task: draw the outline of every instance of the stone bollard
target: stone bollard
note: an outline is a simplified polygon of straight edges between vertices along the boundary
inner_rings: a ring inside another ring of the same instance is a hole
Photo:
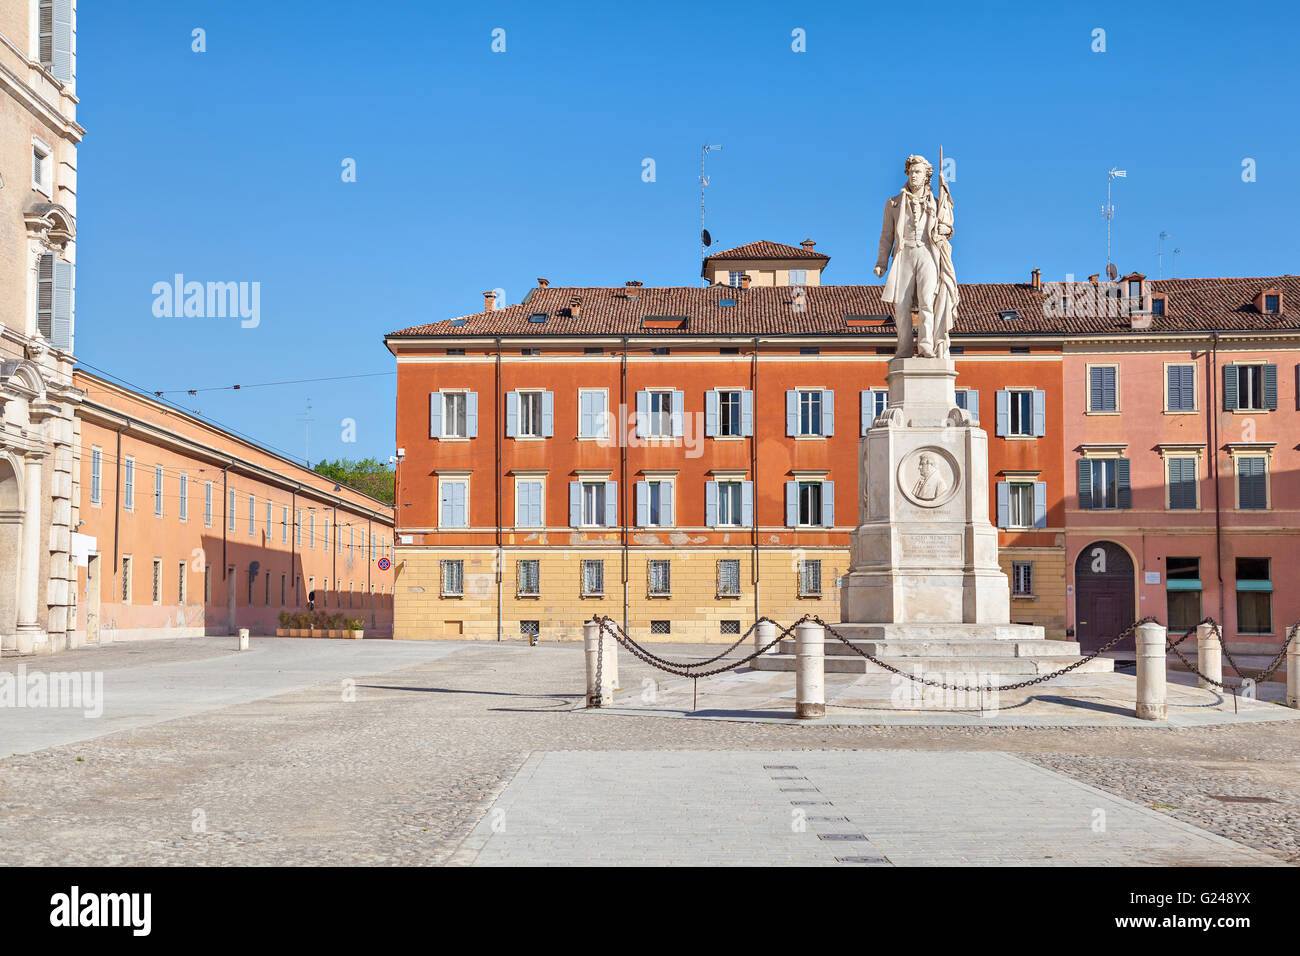
[[[613,664],[613,654],[610,646],[615,639],[607,632],[604,636],[604,662],[600,669],[600,687],[597,686],[597,657],[600,652],[601,639],[600,626],[596,621],[584,622],[584,638],[586,665],[586,702],[588,708],[611,707],[613,700],[613,676],[611,671]]]
[[[754,631],[754,645],[753,649],[755,653],[759,652],[775,639],[777,630],[775,622],[765,621],[757,624]],[[778,649],[775,645],[768,653],[773,653]]]
[[[1137,671],[1136,716],[1141,719],[1152,720],[1166,720],[1167,687],[1166,682],[1166,628],[1156,623],[1148,623],[1137,626],[1135,635]]]
[[[1287,686],[1286,705],[1294,709],[1300,709],[1300,632],[1293,639],[1288,649],[1287,660]]]
[[[243,651],[250,649],[250,633],[248,628],[239,628],[237,632],[238,650]]]
[[[824,627],[813,622],[803,622],[796,626],[796,717],[805,719],[825,716],[824,669]]]
[[[1197,642],[1197,669],[1203,674],[1222,684],[1223,680],[1222,669],[1222,648],[1212,624],[1200,624],[1197,628],[1196,638]],[[1216,690],[1223,689],[1210,683],[1202,677],[1198,676],[1198,687]]]

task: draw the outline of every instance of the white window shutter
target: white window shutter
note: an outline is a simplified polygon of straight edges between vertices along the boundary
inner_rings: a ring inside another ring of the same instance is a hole
[[[716,437],[719,429],[719,395],[717,391],[710,389],[705,392],[705,437]]]
[[[608,527],[614,527],[618,525],[618,483],[614,481],[606,481],[606,516],[605,525]]]
[[[671,430],[672,437],[683,437],[685,412],[684,392],[674,390],[672,394],[672,411],[670,416]]]
[[[717,526],[719,522],[718,505],[718,485],[716,481],[708,481],[706,484],[706,511],[705,522],[706,526],[711,527]]]
[[[648,391],[643,390],[636,393],[636,409],[635,413],[637,438],[648,438],[649,430],[649,395]]]
[[[478,396],[477,392],[467,392],[466,433],[467,437],[472,438],[477,437],[478,431]]]
[[[741,391],[741,435],[747,437],[752,437],[754,433],[754,399],[753,392],[749,390]]]
[[[554,436],[554,393],[550,391],[544,391],[542,394],[542,436],[548,438]]]
[[[798,391],[789,389],[786,393],[786,436],[798,436],[800,432],[799,402]]]
[[[53,299],[51,344],[56,348],[66,351],[71,351],[72,347],[75,276],[75,266],[71,263],[55,259],[53,267]]]
[[[441,436],[442,430],[442,421],[443,401],[441,392],[435,391],[429,395],[430,411],[429,415],[430,421],[430,429],[429,433],[431,438],[437,438]]]
[[[822,436],[827,437],[834,436],[834,392],[828,389],[822,391],[821,395],[822,403]]]
[[[509,438],[518,437],[519,396],[517,392],[512,391],[506,393],[506,408],[505,437]]]
[[[786,525],[790,527],[797,527],[799,522],[799,485],[797,481],[787,481],[785,487]]]
[[[580,481],[571,481],[569,485],[570,523],[571,527],[579,527],[582,523],[582,486]]]

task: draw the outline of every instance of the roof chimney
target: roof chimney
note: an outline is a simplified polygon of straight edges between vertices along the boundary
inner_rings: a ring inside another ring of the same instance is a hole
[[[483,293],[485,302],[484,307],[484,311],[493,311],[495,308],[496,291],[487,291]]]
[[[813,251],[816,244],[814,241],[809,238],[802,241],[801,244],[802,247],[809,252]]]
[[[746,273],[741,276],[741,289],[748,289],[751,283],[751,279],[750,275]]]
[[[1034,268],[1031,273],[1031,287],[1036,290],[1041,289],[1041,272],[1039,268]]]
[[[643,284],[638,281],[627,281],[625,284],[625,294],[627,298],[636,299],[639,295],[640,288]]]
[[[1096,285],[1099,284],[1099,274],[1092,274],[1088,276],[1088,281],[1092,284]]]
[[[549,285],[549,279],[542,277],[538,277],[537,281],[539,288],[547,288]]]
[[[582,298],[576,295],[571,297],[569,307],[570,315],[574,318],[579,318],[581,314]]]

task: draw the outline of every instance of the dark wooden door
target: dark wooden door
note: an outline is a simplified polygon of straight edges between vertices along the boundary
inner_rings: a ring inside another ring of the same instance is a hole
[[[1076,639],[1085,655],[1104,645],[1135,621],[1133,563],[1127,552],[1116,544],[1102,541],[1089,544],[1078,556],[1075,563],[1076,613]],[[1135,651],[1134,641],[1131,635],[1111,650]]]

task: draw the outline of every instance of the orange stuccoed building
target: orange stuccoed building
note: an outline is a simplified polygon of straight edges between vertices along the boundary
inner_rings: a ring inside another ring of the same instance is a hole
[[[74,609],[74,643],[229,633],[246,626],[255,635],[275,635],[279,613],[312,609],[362,620],[366,637],[389,637],[392,632],[392,507],[337,483],[283,456],[171,406],[79,369],[73,383],[84,394],[78,409],[77,495],[80,505],[76,539],[78,588],[86,606]]]
[[[840,581],[849,564],[849,534],[859,521],[859,439],[886,403],[886,371],[897,337],[878,285],[828,285],[822,276],[830,260],[807,239],[798,246],[760,241],[706,257],[701,287],[554,287],[542,278],[520,304],[498,307],[488,292],[482,312],[393,332],[384,341],[397,360],[398,527],[395,636],[402,640],[446,637],[576,639],[592,614],[610,614],[638,637],[679,641],[733,641],[762,614],[787,622],[809,612],[838,619]],[[999,529],[1000,563],[1011,580],[1013,621],[1043,625],[1049,638],[1082,638],[1092,647],[1142,614],[1180,625],[1222,607],[1229,647],[1274,650],[1300,611],[1300,594],[1271,592],[1270,578],[1300,559],[1300,511],[1288,476],[1297,469],[1298,401],[1278,371],[1297,374],[1300,280],[1290,277],[1158,281],[1134,273],[1117,282],[1044,283],[1035,269],[1026,283],[964,284],[953,340],[959,399],[989,433],[990,510]],[[1231,400],[1187,364],[1230,376]],[[1248,419],[1260,435],[1245,442],[1236,433]],[[1267,411],[1243,416],[1242,402]]]

